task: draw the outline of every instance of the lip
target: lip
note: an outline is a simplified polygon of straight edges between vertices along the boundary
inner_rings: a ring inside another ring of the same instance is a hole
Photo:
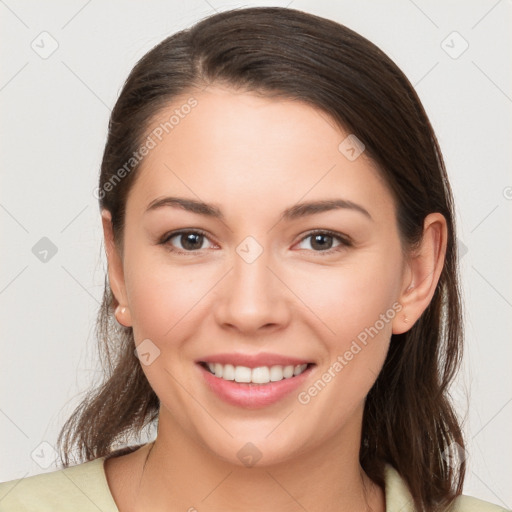
[[[257,409],[272,405],[289,395],[303,384],[309,377],[315,366],[314,364],[310,364],[302,374],[266,384],[244,383],[240,383],[233,381],[228,381],[215,376],[199,362],[195,364],[210,391],[218,397],[229,404],[246,409]],[[266,364],[262,364],[259,366],[266,366]],[[289,357],[286,361],[290,361]],[[250,367],[257,367],[257,365]]]
[[[314,361],[277,354],[263,352],[257,354],[225,353],[209,355],[195,361],[197,363],[206,362],[224,364],[231,364],[234,366],[243,366],[253,368],[264,366],[270,366],[279,365],[283,366],[292,365],[294,366],[302,364],[311,363]]]

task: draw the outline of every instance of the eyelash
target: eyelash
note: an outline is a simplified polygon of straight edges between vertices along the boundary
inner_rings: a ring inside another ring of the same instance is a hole
[[[306,249],[301,250],[308,250],[322,256],[325,255],[330,255],[334,253],[353,246],[352,242],[348,237],[336,232],[329,230],[319,230],[314,230],[308,233],[296,243],[302,242],[308,238],[318,234],[330,236],[338,240],[340,243],[339,245],[330,249],[321,251],[317,251]],[[167,233],[158,244],[163,245],[170,251],[174,253],[186,255],[195,255],[202,250],[188,251],[183,251],[176,248],[169,243],[172,238],[185,234],[194,234],[201,235],[211,241],[207,233],[199,229],[183,229]]]

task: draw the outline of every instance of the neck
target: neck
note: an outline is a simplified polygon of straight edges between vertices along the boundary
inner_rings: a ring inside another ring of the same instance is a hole
[[[385,512],[384,491],[369,479],[359,464],[360,425],[347,425],[335,439],[325,440],[322,444],[303,451],[292,459],[272,464],[248,467],[223,460],[192,438],[174,423],[169,413],[162,407],[160,413],[157,440],[145,447],[146,455],[139,458],[135,493],[136,509],[198,511],[202,510],[217,511],[226,510],[247,512],[260,510],[285,512],[301,510],[331,512],[366,511]]]

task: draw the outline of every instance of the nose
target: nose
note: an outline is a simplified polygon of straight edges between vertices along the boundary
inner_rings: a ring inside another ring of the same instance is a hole
[[[244,253],[244,246],[237,248],[233,256],[231,270],[222,281],[215,300],[215,317],[218,325],[225,329],[235,330],[239,333],[248,335],[282,329],[288,324],[290,317],[290,308],[288,302],[290,294],[282,280],[277,277],[270,251],[264,250],[254,259],[256,248],[249,243],[249,250]]]

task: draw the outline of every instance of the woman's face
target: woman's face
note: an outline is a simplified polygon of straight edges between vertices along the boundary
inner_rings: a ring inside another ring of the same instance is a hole
[[[358,453],[361,421],[365,397],[383,366],[394,323],[400,315],[400,297],[406,286],[406,263],[402,251],[391,193],[362,149],[337,128],[328,116],[299,101],[272,99],[215,87],[192,95],[198,103],[192,108],[183,108],[190,96],[177,100],[154,121],[147,134],[178,112],[171,129],[153,132],[154,145],[144,159],[127,201],[121,286],[115,295],[127,309],[144,372],[161,402],[159,429],[181,429],[190,440],[226,460],[239,464],[260,458],[259,464],[278,462],[343,438]],[[336,200],[338,205],[327,208],[310,204]],[[225,376],[210,374],[208,363]],[[179,198],[183,206],[176,201],[161,202],[168,197]],[[290,377],[290,365],[298,375]]]

